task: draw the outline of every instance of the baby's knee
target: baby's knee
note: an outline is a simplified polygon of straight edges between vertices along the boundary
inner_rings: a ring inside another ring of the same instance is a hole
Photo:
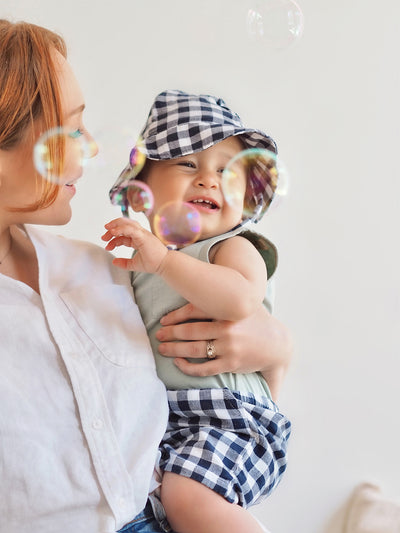
[[[222,497],[200,483],[189,478],[168,472],[164,474],[161,486],[161,500],[166,512],[167,518],[174,531],[179,532],[185,531],[202,532],[206,530],[205,526],[211,522],[215,516],[215,506],[220,500],[229,505]]]
[[[196,483],[195,481],[170,472],[164,472],[161,488],[161,501],[167,513],[174,513],[186,508],[188,504],[193,503],[192,488],[192,483]]]

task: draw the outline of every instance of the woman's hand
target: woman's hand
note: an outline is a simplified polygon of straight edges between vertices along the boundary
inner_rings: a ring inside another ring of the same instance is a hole
[[[277,397],[292,356],[292,340],[286,327],[268,312],[264,306],[260,305],[256,312],[251,316],[237,322],[223,321],[209,321],[205,315],[191,304],[187,304],[181,308],[166,315],[161,320],[162,327],[157,333],[157,337],[160,342],[159,351],[161,355],[175,358],[175,363],[184,373],[194,376],[207,376],[227,372],[240,373],[261,372],[268,383],[273,399]],[[191,363],[183,358],[206,358],[206,346],[208,340],[212,340],[215,347],[216,358],[200,364]],[[196,322],[186,322],[189,320],[200,320]]]

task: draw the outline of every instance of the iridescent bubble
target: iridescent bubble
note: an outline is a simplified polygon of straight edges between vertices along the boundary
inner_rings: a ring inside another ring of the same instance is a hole
[[[254,2],[254,6],[248,11],[246,23],[248,36],[251,40],[266,44],[269,48],[281,49],[286,48],[299,40],[302,35],[304,27],[304,16],[298,4],[293,0],[260,0]]]
[[[141,171],[146,161],[146,156],[144,152],[144,145],[143,141],[140,137],[136,144],[132,149],[130,153],[129,160],[131,166],[135,171],[135,176]]]
[[[274,152],[265,149],[251,148],[240,152],[230,160],[223,171],[221,185],[225,200],[232,206],[236,208],[243,207],[243,219],[259,220],[265,213],[276,195],[284,196],[287,192],[288,173],[283,163]],[[247,181],[245,196],[243,202],[241,178],[245,174]]]
[[[153,207],[153,196],[149,187],[142,181],[135,179],[141,171],[146,161],[146,157],[142,150],[143,143],[140,137],[137,143],[131,150],[129,157],[129,163],[123,170],[118,177],[117,184],[110,190],[110,199],[112,204],[120,206],[124,214],[128,215],[129,202],[131,208],[137,212],[142,211],[146,214],[150,213]],[[133,191],[131,191],[129,201],[127,195],[129,187],[133,187]],[[137,194],[131,194],[136,191]]]
[[[199,238],[201,231],[201,217],[198,211],[188,203],[172,201],[164,204],[154,217],[153,224],[155,233],[162,242],[167,245],[174,245],[179,248],[195,242]]]
[[[80,130],[72,130],[66,127],[55,127],[42,134],[34,145],[33,153],[34,165],[38,172],[46,179],[57,184],[64,184],[72,181],[78,178],[82,175],[83,167],[94,153],[94,147],[87,140]]]
[[[278,181],[274,196],[271,205],[270,209],[275,209],[289,193],[290,183],[290,176],[286,166],[281,158],[277,157],[276,161],[278,177]]]
[[[153,195],[151,190],[145,182],[138,180],[133,179],[129,181],[127,185],[127,189],[126,193],[130,208],[131,208],[136,212],[143,212],[147,216],[152,212],[154,204],[154,200]],[[122,191],[120,194],[124,194]]]

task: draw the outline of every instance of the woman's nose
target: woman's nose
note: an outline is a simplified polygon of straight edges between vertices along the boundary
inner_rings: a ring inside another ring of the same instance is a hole
[[[86,136],[86,140],[88,147],[88,151],[87,158],[92,158],[96,156],[98,154],[99,150],[98,146],[94,138],[87,131]]]

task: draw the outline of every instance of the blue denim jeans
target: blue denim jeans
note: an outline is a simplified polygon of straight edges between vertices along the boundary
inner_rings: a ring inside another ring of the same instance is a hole
[[[165,518],[165,513],[160,501],[155,497],[150,497],[143,511],[137,515],[134,519],[123,527],[118,533],[166,533],[164,532],[174,533],[173,532]]]

